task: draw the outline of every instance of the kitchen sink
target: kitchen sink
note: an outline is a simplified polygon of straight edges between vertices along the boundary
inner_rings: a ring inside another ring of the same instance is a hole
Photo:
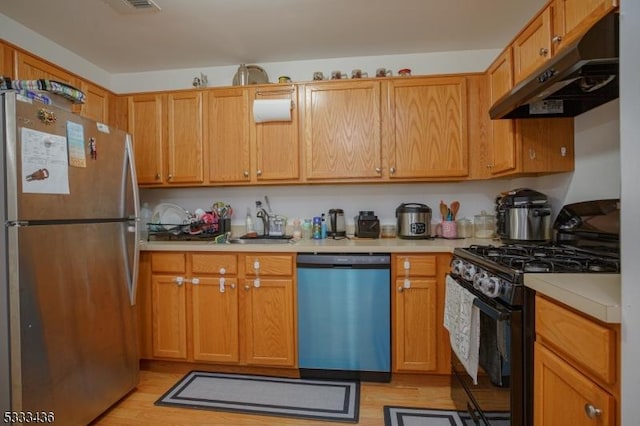
[[[283,236],[285,237],[263,236],[265,237],[245,238],[235,238],[229,239],[229,243],[234,244],[294,244],[295,242],[291,237]]]

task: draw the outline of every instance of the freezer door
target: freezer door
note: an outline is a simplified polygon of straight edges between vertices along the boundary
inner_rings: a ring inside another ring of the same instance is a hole
[[[128,223],[116,222],[98,224],[74,224],[9,228],[10,239],[17,241],[17,249],[9,249],[10,266],[18,269],[13,272],[12,293],[18,297],[13,298],[11,316],[20,320],[12,322],[11,331],[13,386],[13,410],[30,411],[54,411],[56,424],[73,425],[86,425],[136,386],[139,376],[135,307],[131,303],[131,293],[128,246],[136,235],[128,231]]]
[[[9,207],[9,220],[31,221],[118,218],[135,217],[134,193],[137,189],[134,176],[130,174],[132,160],[127,151],[127,134],[122,131],[73,114],[60,108],[22,101],[15,97],[7,97],[7,113],[15,107],[15,118],[13,126],[7,130],[7,152],[6,165],[9,202],[16,198],[16,209]],[[47,188],[48,193],[30,191],[42,191],[33,184],[55,180],[57,186]],[[61,167],[60,156],[66,147],[68,164]],[[41,120],[44,113],[56,119]],[[68,182],[68,193],[54,193],[64,191],[64,184]],[[49,170],[41,173],[38,177],[37,170]]]

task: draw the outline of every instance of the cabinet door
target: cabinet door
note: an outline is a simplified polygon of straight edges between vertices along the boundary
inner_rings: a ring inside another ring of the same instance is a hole
[[[405,288],[405,279],[395,279],[392,300],[394,309],[393,318],[393,349],[394,371],[419,372],[431,371],[437,369],[437,333],[439,325],[437,314],[437,284],[436,279],[420,278],[410,278],[410,288]]]
[[[569,45],[601,18],[618,6],[619,0],[555,0],[553,4],[554,10],[553,22],[554,30],[553,41],[555,52],[556,52]]]
[[[13,61],[14,49],[0,41],[0,76],[8,77],[12,79],[14,78],[14,70]]]
[[[187,327],[186,314],[186,285],[176,282],[175,276],[163,275],[153,275],[152,281],[153,347],[153,356],[162,358],[187,359],[187,340],[186,331]]]
[[[138,331],[139,357],[142,359],[151,359],[153,356],[153,316],[152,287],[151,264],[151,253],[143,250],[140,255],[138,282],[137,290],[136,303],[138,322]]]
[[[198,283],[192,285],[193,338],[193,357],[195,361],[203,361],[237,363],[239,359],[238,299],[237,277],[231,277],[200,277]]]
[[[518,144],[522,146],[522,169],[524,173],[566,172],[574,170],[574,118],[555,118],[551,119],[530,119],[520,120],[516,123]]]
[[[514,75],[515,83],[518,83],[528,76],[551,57],[551,41],[552,37],[551,33],[552,29],[551,22],[551,8],[548,7],[532,21],[516,39],[513,44],[514,58]]]
[[[443,78],[397,79],[389,81],[389,93],[391,109],[390,125],[392,130],[389,157],[389,178],[463,177],[468,174],[467,100],[467,90],[465,77],[447,77]]]
[[[330,82],[305,85],[304,139],[305,159],[305,178],[310,180],[319,179],[330,180],[377,179],[381,178],[382,156],[381,123],[381,84],[377,81]]]
[[[203,135],[203,110],[202,91],[187,91],[167,94],[167,150],[167,175],[166,179],[168,184],[204,183],[204,153],[205,147]]]
[[[22,52],[16,51],[17,78],[23,80],[45,79],[57,81],[68,84],[79,89],[79,80],[72,74],[45,61]],[[78,113],[81,108],[81,104],[74,104],[70,107],[72,112]]]
[[[489,156],[490,162],[487,166],[492,174],[501,174],[515,169],[517,165],[517,158],[519,151],[516,146],[515,135],[515,121],[508,119],[502,119],[500,120],[491,120],[491,127],[492,131]],[[511,90],[513,86],[513,50],[509,47],[495,60],[488,70],[491,99],[491,105],[499,99]]]
[[[164,107],[166,96],[158,94],[131,95],[128,99],[128,131],[132,135],[138,183],[142,185],[147,184],[161,184],[164,178],[163,146],[165,136],[164,123],[165,111]]]
[[[607,426],[616,424],[616,407],[615,398],[536,341],[534,348],[534,426],[571,425],[592,425]],[[589,416],[588,410],[600,410],[598,415]]]
[[[37,58],[22,52],[16,52],[18,78],[23,80],[42,79],[48,79],[70,84],[75,87],[78,87],[78,82],[76,77],[66,71]]]
[[[243,335],[247,364],[264,365],[295,366],[295,347],[293,301],[293,279],[260,278],[259,287],[255,287],[255,279],[244,279],[242,294],[244,299],[245,313],[245,329]]]
[[[109,123],[109,101],[110,95],[108,91],[92,84],[86,81],[82,81],[80,86],[86,97],[86,101],[81,107],[80,114],[83,116],[101,123]]]
[[[211,183],[248,183],[250,179],[250,139],[248,103],[248,88],[236,88],[234,89],[215,89],[207,91],[206,98],[206,117],[205,124],[209,153],[209,179]]]
[[[299,166],[300,162],[300,157],[298,125],[297,85],[289,88],[276,88],[272,89],[262,88],[255,90],[253,98],[257,100],[282,99],[291,99],[293,103],[291,113],[291,121],[283,121],[255,123],[251,112],[252,132],[252,138],[255,142],[256,167],[255,174],[255,179],[259,182],[284,181],[292,181],[299,180],[300,176]]]

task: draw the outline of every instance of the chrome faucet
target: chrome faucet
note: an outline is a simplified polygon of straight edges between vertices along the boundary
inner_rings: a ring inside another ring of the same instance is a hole
[[[263,236],[265,236],[269,235],[269,226],[270,220],[269,215],[266,210],[262,207],[262,202],[260,201],[256,201],[256,209],[257,211],[256,216],[262,220],[263,224]]]

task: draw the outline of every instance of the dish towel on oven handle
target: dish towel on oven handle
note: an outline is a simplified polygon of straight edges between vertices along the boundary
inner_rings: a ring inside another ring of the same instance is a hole
[[[446,287],[444,317],[444,326],[449,331],[451,347],[466,370],[473,380],[473,384],[477,384],[477,377],[479,357],[480,315],[479,308],[473,304],[476,297],[463,287],[456,282],[451,276],[446,275]]]

